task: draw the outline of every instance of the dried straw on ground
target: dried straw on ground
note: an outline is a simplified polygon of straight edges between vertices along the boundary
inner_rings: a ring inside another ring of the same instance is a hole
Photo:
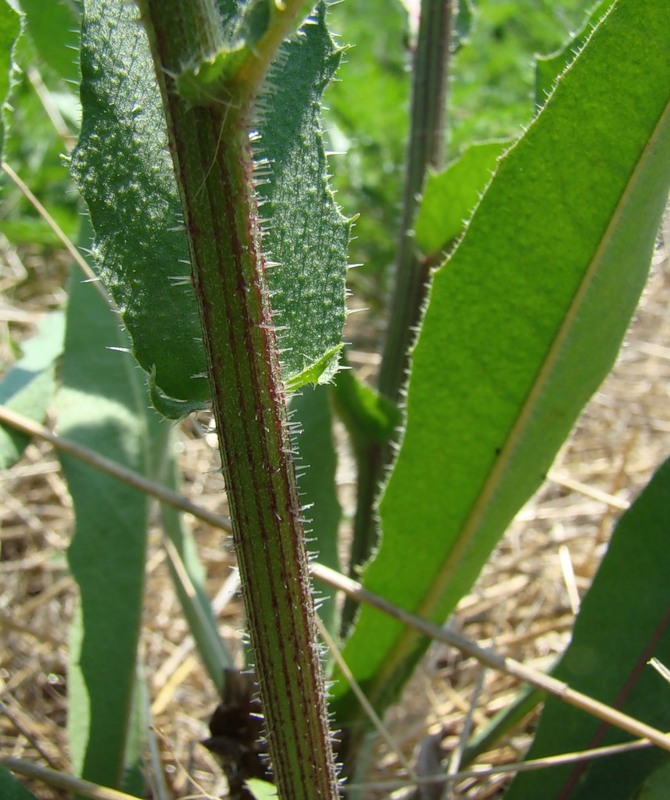
[[[470,595],[461,602],[455,623],[470,637],[541,669],[565,647],[574,614],[603,554],[615,520],[670,451],[670,410],[667,399],[670,382],[670,323],[665,312],[670,300],[670,267],[666,248],[658,248],[648,289],[615,370],[587,408],[539,494],[522,510]],[[66,568],[65,554],[72,530],[71,503],[52,452],[47,446],[32,444],[21,461],[0,480],[0,703],[0,753],[68,771],[69,765],[65,733],[67,636],[76,591]],[[222,796],[226,788],[214,759],[197,743],[206,735],[206,721],[217,700],[198,660],[168,577],[160,534],[152,533],[147,569],[147,588],[142,654],[148,680],[157,747],[170,796]],[[419,746],[435,755],[449,752],[457,742],[468,713],[477,729],[509,701],[518,687],[507,676],[482,671],[477,663],[443,647],[434,646],[422,663],[398,707],[387,716],[388,730],[407,760],[415,764]],[[0,355],[6,362],[11,356],[8,334],[26,336],[45,308],[59,305],[63,298],[58,282],[63,270],[22,258],[0,242],[0,256],[3,260],[0,307],[5,330],[0,343]],[[193,528],[208,575],[208,588],[212,597],[219,595],[221,631],[233,653],[240,654],[242,611],[239,599],[219,594],[230,575],[234,557],[222,533],[195,521]],[[214,451],[198,426],[186,423],[180,439],[186,494],[208,508],[226,513]],[[387,745],[371,751],[371,767],[363,779],[372,782],[403,776],[398,757]],[[454,788],[451,796],[482,799],[499,796],[507,777],[466,782]],[[486,763],[510,763],[522,756],[530,736],[522,729],[486,757]],[[340,474],[345,504],[350,496],[351,471],[344,457]],[[409,789],[370,791],[365,797],[409,797]],[[65,796],[42,785],[31,784],[36,795],[47,800]],[[370,357],[362,352],[351,359],[364,369]]]

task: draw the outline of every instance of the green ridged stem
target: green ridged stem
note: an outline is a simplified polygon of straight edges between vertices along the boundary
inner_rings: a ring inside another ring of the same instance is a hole
[[[453,6],[451,0],[422,0],[418,35],[413,68],[411,111],[411,127],[407,151],[407,162],[401,222],[393,288],[378,384],[379,393],[393,403],[398,403],[406,380],[410,348],[415,336],[426,294],[430,267],[419,258],[412,229],[428,168],[440,169],[444,159],[446,100]],[[357,454],[359,479],[350,566],[350,575],[355,576],[371,554],[378,536],[375,508],[384,471],[393,457],[392,447],[371,441],[364,444]],[[356,608],[354,603],[348,600],[343,611],[343,624],[345,631],[353,620]]]
[[[212,54],[212,32],[198,29],[218,13],[215,0],[141,0],[142,17],[149,37],[165,107],[168,132],[190,245],[193,280],[200,312],[223,468],[250,634],[266,723],[269,748],[279,797],[285,800],[334,800],[338,794],[327,715],[303,527],[286,418],[284,394],[262,256],[248,132],[251,105],[262,76],[259,70],[249,70],[252,80],[231,79],[224,101],[214,99],[210,105],[191,105],[176,92],[175,79],[184,65]],[[260,62],[267,66],[271,56],[269,46]],[[305,3],[294,3],[294,19]]]
[[[444,139],[450,41],[453,9],[451,0],[421,0],[420,22],[413,74],[410,140],[408,144],[407,163],[400,236],[391,308],[379,379],[379,392],[392,401],[398,401],[405,382],[410,347],[414,339],[426,293],[429,272],[418,256],[413,234],[413,225],[427,170],[442,168],[444,159]]]

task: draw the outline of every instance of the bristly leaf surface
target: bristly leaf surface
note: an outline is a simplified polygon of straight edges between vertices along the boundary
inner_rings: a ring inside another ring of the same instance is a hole
[[[177,416],[210,399],[195,300],[190,282],[189,257],[185,233],[180,228],[180,204],[162,118],[160,97],[143,27],[137,24],[137,9],[131,4],[94,0],[87,3],[81,51],[83,120],[81,137],[73,159],[73,170],[90,210],[95,232],[94,258],[101,276],[119,306],[132,339],[134,355],[152,380],[154,402],[167,416]],[[260,188],[262,225],[270,261],[281,262],[268,270],[276,324],[282,326],[283,376],[286,381],[301,373],[314,380],[310,365],[323,361],[317,379],[327,379],[338,358],[322,358],[339,344],[344,316],[344,286],[348,224],[338,212],[328,186],[318,115],[320,95],[340,60],[325,27],[323,8],[316,19],[284,47],[263,95],[258,115],[259,151],[268,162],[261,176],[271,181]],[[235,29],[229,16],[224,27]]]
[[[82,78],[81,93],[83,115],[81,136],[73,159],[73,170],[88,204],[95,233],[94,262],[121,311],[126,326],[132,337],[134,354],[146,372],[155,371],[155,384],[166,394],[179,400],[206,401],[209,391],[205,374],[205,361],[197,326],[197,306],[190,286],[187,242],[180,227],[180,208],[171,159],[167,147],[159,93],[144,31],[138,23],[135,4],[92,0],[85,5],[81,53]]]
[[[271,259],[279,263],[279,267],[268,271],[274,317],[282,331],[279,338],[285,380],[304,375],[312,365],[318,365],[318,374],[290,387],[297,388],[307,382],[325,382],[331,378],[337,366],[344,315],[345,274],[349,225],[337,208],[326,179],[327,166],[319,123],[321,93],[332,77],[340,61],[340,51],[335,49],[325,24],[325,7],[320,5],[315,20],[305,25],[302,33],[285,44],[268,80],[268,86],[260,101],[259,126],[261,137],[256,153],[269,161],[269,183],[258,186],[263,203],[261,214],[269,219],[264,241]]]

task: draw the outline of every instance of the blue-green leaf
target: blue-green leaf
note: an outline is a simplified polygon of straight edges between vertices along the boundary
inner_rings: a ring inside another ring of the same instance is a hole
[[[89,208],[95,233],[92,261],[119,307],[132,340],[134,354],[146,373],[154,374],[157,388],[175,400],[206,401],[209,396],[204,357],[197,325],[197,307],[190,283],[188,246],[180,222],[180,208],[153,66],[142,26],[137,23],[137,8],[131,4],[93,0],[85,3],[81,53],[83,118],[81,135],[73,161],[73,170]]]
[[[63,454],[60,459],[75,509],[76,529],[68,554],[71,571],[79,587],[80,604],[71,633],[68,676],[68,731],[74,772],[90,781],[122,789],[126,774],[135,775],[143,755],[142,746],[129,755],[126,749],[131,724],[136,679],[137,647],[141,618],[149,503],[144,493]],[[152,419],[142,378],[128,353],[112,349],[127,346],[127,338],[92,283],[83,283],[77,273],[70,286],[65,349],[61,372],[62,384],[56,403],[59,427],[62,434],[135,471],[148,474]],[[142,742],[141,734],[133,739]]]
[[[583,600],[570,644],[553,675],[576,690],[619,709],[633,717],[662,730],[670,728],[670,688],[647,663],[653,655],[670,664],[670,561],[668,557],[668,499],[670,495],[670,461],[666,461],[619,522],[591,587]],[[651,748],[604,759],[519,774],[506,795],[509,800],[559,797],[574,800],[625,800],[661,766],[667,772],[670,756],[660,749]],[[631,738],[618,729],[610,729],[596,718],[565,704],[553,696],[546,701],[535,740],[527,758],[537,758],[625,741]]]

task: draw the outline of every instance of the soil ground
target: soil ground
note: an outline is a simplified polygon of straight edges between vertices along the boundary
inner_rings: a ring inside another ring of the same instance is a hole
[[[648,287],[614,371],[590,403],[552,469],[546,484],[519,514],[471,593],[463,600],[453,622],[471,638],[540,669],[547,667],[566,645],[574,615],[598,565],[616,519],[670,452],[670,322],[666,310],[670,302],[670,269],[667,246],[659,243]],[[66,570],[65,556],[73,525],[70,500],[53,453],[47,446],[32,443],[21,460],[0,480],[0,753],[69,771],[65,731],[67,640],[76,589]],[[160,536],[154,531],[149,551],[142,656],[149,685],[156,749],[170,797],[222,796],[226,789],[217,763],[199,743],[207,734],[207,720],[217,700],[199,662],[170,582]],[[455,748],[469,713],[477,730],[514,696],[518,684],[436,644],[424,659],[399,704],[385,721],[398,749],[418,770],[417,752],[445,756]],[[41,312],[62,302],[58,267],[31,262],[30,253],[19,255],[5,247],[2,253],[2,356],[9,358],[9,336],[27,336]],[[208,587],[218,609],[221,631],[233,654],[241,652],[242,610],[238,595],[229,593],[233,555],[222,534],[196,521],[192,525],[208,575]],[[186,495],[208,508],[225,514],[225,500],[210,439],[197,424],[185,423],[180,441]],[[372,783],[403,778],[399,757],[390,747],[374,745],[369,753],[369,768],[359,778],[369,784],[364,798],[409,797],[407,787],[373,789]],[[534,721],[529,722],[480,760],[490,765],[519,760],[529,743]],[[484,780],[460,782],[445,797],[491,798],[500,796],[508,778],[500,776]],[[344,454],[340,477],[343,500],[348,502],[353,474]],[[350,358],[362,370],[374,370],[374,357],[359,347]],[[38,797],[50,800],[64,796],[44,785],[28,783]],[[670,243],[670,225],[665,225],[665,243]],[[162,797],[160,787],[153,787],[153,797]]]

